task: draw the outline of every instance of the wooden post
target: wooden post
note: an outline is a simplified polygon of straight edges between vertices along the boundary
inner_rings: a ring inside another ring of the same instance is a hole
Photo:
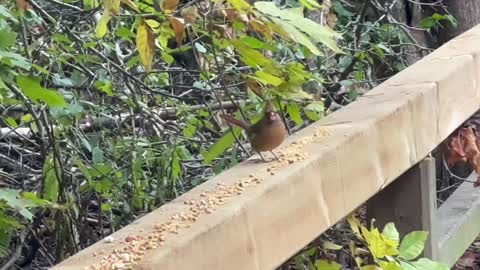
[[[387,222],[393,222],[400,233],[401,238],[413,230],[423,230],[429,232],[429,236],[425,245],[423,256],[435,260],[438,258],[437,235],[437,231],[435,227],[435,222],[437,206],[436,199],[436,188],[435,161],[433,157],[428,157],[423,160],[411,168],[396,180],[373,197],[367,203],[367,217],[369,222],[373,218],[377,227],[382,228]]]

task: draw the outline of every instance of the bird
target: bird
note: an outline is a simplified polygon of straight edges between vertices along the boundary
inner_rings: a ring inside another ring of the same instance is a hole
[[[261,153],[268,151],[278,160],[278,158],[273,151],[276,148],[283,142],[287,134],[286,126],[270,101],[267,102],[264,108],[264,115],[259,121],[254,124],[251,124],[245,121],[237,119],[229,115],[223,115],[223,118],[230,124],[243,128],[246,132],[253,150],[256,151],[265,163],[265,160]]]

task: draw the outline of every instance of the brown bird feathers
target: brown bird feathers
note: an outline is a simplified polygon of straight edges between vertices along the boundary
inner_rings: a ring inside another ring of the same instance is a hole
[[[264,111],[264,117],[256,123],[252,125],[244,121],[232,117],[228,115],[224,115],[223,118],[229,123],[243,128],[246,132],[253,150],[258,152],[263,161],[266,161],[260,153],[267,151],[271,152],[275,158],[279,159],[272,151],[280,145],[284,140],[287,134],[286,128],[281,118],[271,103],[267,101]]]

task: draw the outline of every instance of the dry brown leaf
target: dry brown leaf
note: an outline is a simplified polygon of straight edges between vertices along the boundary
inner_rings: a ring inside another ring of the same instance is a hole
[[[179,0],[163,0],[161,6],[163,11],[168,14],[172,13],[177,7],[179,3]]]
[[[261,85],[256,80],[249,78],[247,78],[247,85],[248,89],[249,89],[258,96],[262,98],[263,98],[263,90]]]
[[[264,35],[265,38],[269,41],[271,41],[273,36],[273,30],[271,26],[264,24],[262,21],[255,19],[249,21],[249,26],[250,26],[252,30],[256,31]]]
[[[16,0],[17,8],[21,11],[25,11],[31,9],[31,5],[25,0]]]
[[[184,35],[185,27],[184,19],[171,16],[169,16],[168,19],[175,33],[176,37],[176,41],[179,47],[180,46],[182,45]]]
[[[334,29],[336,25],[337,21],[338,20],[336,15],[333,13],[328,13],[327,18],[327,24],[330,28]]]
[[[464,140],[463,140],[458,136],[454,136],[456,137],[451,138],[448,147],[449,152],[447,158],[447,164],[449,167],[453,167],[456,163],[461,162],[465,162],[467,161],[465,152],[464,151],[464,144],[465,146]]]
[[[186,24],[191,24],[195,23],[199,16],[197,7],[195,6],[190,6],[183,9],[182,8],[181,14]]]

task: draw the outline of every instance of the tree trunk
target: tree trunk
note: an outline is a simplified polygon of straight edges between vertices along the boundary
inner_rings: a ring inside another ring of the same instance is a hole
[[[480,23],[480,0],[444,0],[443,3],[447,8],[447,9],[458,21],[458,28],[453,27],[450,23],[446,23],[442,24],[446,27],[439,29],[438,37],[438,41],[442,44],[464,32]]]

